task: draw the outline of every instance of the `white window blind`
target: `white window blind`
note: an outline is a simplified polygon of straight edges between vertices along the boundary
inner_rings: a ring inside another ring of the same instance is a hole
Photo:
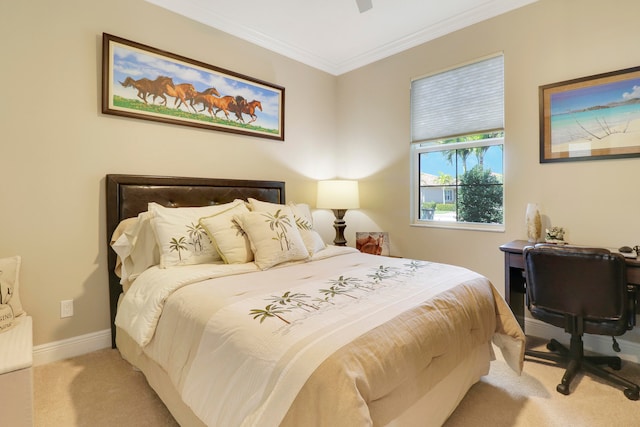
[[[434,140],[463,135],[503,129],[504,89],[503,54],[433,75],[413,80],[411,84],[411,143]]]

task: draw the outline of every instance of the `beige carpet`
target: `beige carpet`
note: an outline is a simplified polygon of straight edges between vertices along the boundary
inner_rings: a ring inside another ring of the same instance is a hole
[[[474,385],[445,425],[446,427],[473,426],[493,427],[510,426],[520,427],[561,426],[640,426],[640,401],[628,401],[620,390],[585,375],[579,377],[571,395],[565,396],[556,392],[555,388],[564,371],[544,363],[526,361],[524,372],[520,377],[511,371],[501,359],[492,362],[490,374]],[[141,373],[133,370],[129,364],[121,359],[117,350],[106,349],[67,360],[36,367],[34,371],[35,427],[155,426],[178,426],[170,414],[147,384]],[[640,383],[640,365],[625,362],[619,374]],[[544,343],[540,341],[531,341],[536,346]]]
[[[142,373],[134,370],[130,364],[122,359],[117,350],[105,349],[73,358],[35,367],[34,372],[34,419],[35,427],[124,427],[133,426],[148,427],[179,426],[155,393],[148,385]]]

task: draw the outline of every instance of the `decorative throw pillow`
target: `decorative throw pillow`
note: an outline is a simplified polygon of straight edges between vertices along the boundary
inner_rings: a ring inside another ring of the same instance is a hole
[[[13,310],[11,306],[7,304],[0,304],[0,333],[4,332],[8,330],[12,327],[14,323],[14,319]]]
[[[297,226],[304,241],[307,249],[311,255],[312,255],[326,248],[325,244],[318,232],[314,230],[313,219],[309,205],[305,204],[298,204],[291,202],[287,205],[292,209]]]
[[[292,210],[297,228],[298,228],[307,250],[311,256],[325,248],[326,246],[320,235],[313,229],[313,220],[309,205],[305,204],[298,204],[291,202],[287,205]],[[269,212],[273,213],[285,206],[285,205],[260,201],[255,199],[249,198],[248,200],[251,211]]]
[[[254,260],[258,267],[263,270],[287,261],[302,260],[309,258],[309,254],[305,246],[294,220],[292,210],[288,207],[283,207],[275,212],[249,212],[239,216],[235,216],[235,220],[239,223],[248,236],[254,256]]]
[[[210,263],[221,259],[205,230],[199,223],[199,219],[225,210],[235,205],[244,204],[243,200],[237,200],[226,204],[200,207],[167,208],[155,203],[149,203],[149,210],[153,216],[152,223],[160,253],[160,268],[166,268],[171,266]]]
[[[244,231],[234,219],[234,215],[240,215],[250,212],[243,202],[226,210],[207,217],[201,218],[199,221],[200,225],[205,229],[219,254],[226,264],[246,263],[253,261],[253,253],[251,249],[250,243]]]
[[[25,313],[20,300],[19,285],[19,275],[21,263],[21,256],[14,256],[12,257],[0,259],[0,304],[8,305],[11,309],[14,318],[22,315]],[[8,311],[5,307],[4,312],[5,312],[4,316],[7,316]]]

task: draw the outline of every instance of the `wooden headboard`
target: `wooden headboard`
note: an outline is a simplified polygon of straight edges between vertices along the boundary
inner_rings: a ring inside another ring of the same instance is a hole
[[[237,199],[253,198],[274,203],[285,203],[285,183],[280,181],[267,181],[174,177],[111,174],[106,176],[106,207],[108,259],[110,312],[111,318],[112,345],[115,349],[115,319],[119,297],[122,292],[120,280],[115,273],[116,255],[109,245],[113,233],[122,219],[136,216],[140,213],[146,211],[149,202],[155,202],[166,207],[184,207],[203,206],[227,203]]]

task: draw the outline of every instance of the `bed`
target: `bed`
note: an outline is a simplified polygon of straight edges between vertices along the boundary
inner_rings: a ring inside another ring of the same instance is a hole
[[[472,385],[488,372],[495,344],[516,373],[522,370],[525,337],[504,300],[485,277],[458,266],[365,254],[351,248],[337,247],[318,242],[308,205],[286,202],[284,182],[266,181],[124,175],[106,175],[109,288],[113,346],[141,372],[182,426],[229,426],[278,425],[287,426],[442,425]],[[155,240],[136,237],[144,262],[131,262],[131,235],[142,236],[141,224],[153,224]],[[176,215],[184,222],[184,216],[198,217],[185,238],[171,237]],[[193,238],[195,222],[205,228],[214,252],[203,255],[201,238]],[[146,244],[171,241],[168,246],[158,243],[152,256]]]

